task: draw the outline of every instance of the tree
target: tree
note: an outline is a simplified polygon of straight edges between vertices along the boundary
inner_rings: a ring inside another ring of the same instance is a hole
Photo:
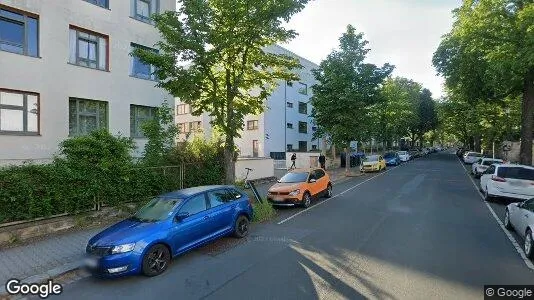
[[[534,46],[534,3],[529,0],[464,0],[462,6],[455,11],[455,20],[452,31],[445,35],[433,58],[433,63],[439,73],[445,77],[447,86],[453,88],[470,102],[474,103],[481,101],[492,103],[500,102],[507,98],[522,95],[521,141],[520,160],[522,164],[532,164],[532,148],[534,104],[534,54],[531,50]]]
[[[319,126],[315,134],[319,137],[328,134],[335,145],[346,145],[347,150],[347,163],[349,157],[348,149],[351,141],[366,141],[372,106],[380,102],[380,90],[383,82],[393,70],[393,66],[386,64],[382,67],[364,62],[366,56],[369,51],[366,47],[368,43],[363,37],[363,33],[357,33],[353,26],[348,25],[347,30],[339,39],[340,44],[338,49],[329,54],[327,58],[321,62],[320,67],[314,71],[314,76],[319,83],[313,86],[313,93],[312,101],[314,108],[311,114]],[[346,163],[347,171],[350,164]]]
[[[303,9],[308,0],[287,0],[260,2],[253,0],[178,0],[179,11],[175,12],[170,11],[153,17],[156,27],[161,34],[162,40],[156,44],[160,52],[137,49],[133,54],[143,61],[156,67],[156,74],[159,79],[158,86],[164,88],[183,102],[191,105],[193,115],[200,115],[206,111],[212,118],[212,125],[225,134],[225,151],[224,155],[225,181],[229,183],[235,182],[235,166],[236,152],[234,139],[239,137],[244,125],[244,115],[261,113],[264,108],[264,102],[277,85],[280,80],[298,80],[297,76],[291,71],[300,66],[297,60],[284,55],[264,52],[266,46],[289,41],[297,35],[295,31],[284,28],[282,24]]]
[[[172,109],[165,100],[162,105],[158,108],[154,119],[146,121],[142,125],[142,130],[144,135],[148,140],[145,146],[143,154],[143,161],[145,164],[154,166],[164,163],[165,156],[174,148],[174,140],[178,132],[178,128],[174,123],[174,115]]]

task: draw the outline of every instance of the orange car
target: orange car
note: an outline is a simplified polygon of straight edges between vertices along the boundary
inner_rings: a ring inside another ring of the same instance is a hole
[[[311,204],[312,198],[319,198],[320,196],[324,196],[328,198],[332,196],[332,184],[328,175],[322,168],[312,168],[310,169],[296,169],[291,171],[282,177],[276,184],[269,188],[267,198],[270,203],[274,205],[287,206],[291,206],[300,205],[304,207],[309,207]]]

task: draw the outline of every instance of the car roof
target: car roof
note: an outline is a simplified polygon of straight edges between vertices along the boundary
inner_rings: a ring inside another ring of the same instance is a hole
[[[486,157],[482,158],[482,160],[486,160],[497,161],[501,161],[501,162],[504,160],[497,158],[491,158]]]
[[[188,188],[167,193],[159,196],[159,198],[187,198],[194,195],[204,192],[222,188],[235,188],[234,186],[228,185],[208,185],[206,186],[200,186]]]
[[[512,167],[520,167],[529,169],[534,170],[534,167],[532,166],[516,164],[512,164],[506,163],[508,164],[503,164],[495,165],[499,168]]]

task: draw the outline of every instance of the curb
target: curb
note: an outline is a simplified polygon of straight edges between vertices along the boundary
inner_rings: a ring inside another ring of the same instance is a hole
[[[82,265],[81,261],[74,261],[76,262],[67,263],[60,266],[47,271],[44,273],[31,276],[21,279],[21,282],[26,283],[41,283],[48,280],[53,279],[60,276],[75,270],[79,269]],[[23,299],[26,297],[14,295],[12,296],[7,293],[6,289],[5,284],[0,287],[0,299],[7,296],[7,299]]]

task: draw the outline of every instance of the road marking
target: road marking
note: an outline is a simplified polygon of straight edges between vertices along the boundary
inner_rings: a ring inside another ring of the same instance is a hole
[[[484,201],[484,195],[480,191],[476,183],[473,179],[468,173],[469,172],[462,162],[458,159],[459,162],[465,171],[467,176],[468,176],[476,190],[486,206],[490,211],[492,215],[502,230],[508,238],[512,244],[523,260],[526,265],[529,269],[534,270],[534,264],[527,258],[523,249],[518,243],[516,239],[512,235],[504,226],[504,225],[491,206],[491,205]]]
[[[288,221],[301,214],[306,212],[327,202],[350,191],[363,184],[375,178],[385,174],[401,165],[386,169],[386,171],[385,171],[367,179],[351,187],[344,191],[333,196],[306,209],[300,211],[277,223],[277,225],[280,225]]]

